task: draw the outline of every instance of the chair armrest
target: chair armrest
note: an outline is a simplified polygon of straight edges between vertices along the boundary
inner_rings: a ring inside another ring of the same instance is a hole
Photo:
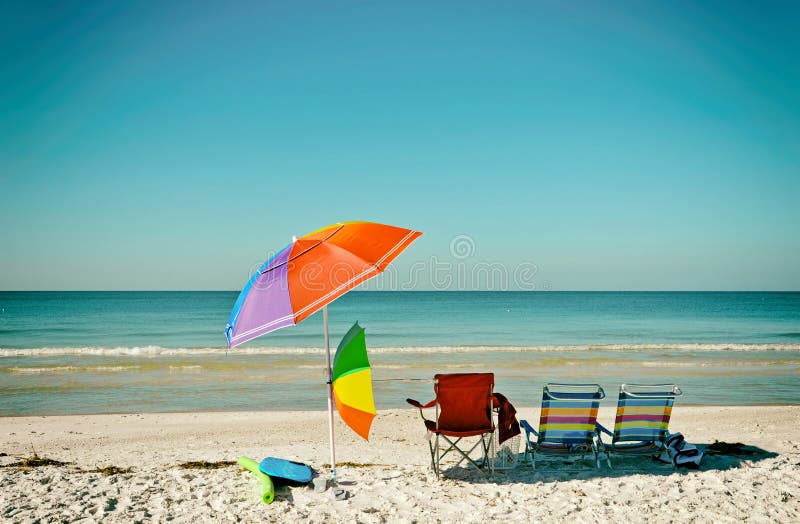
[[[529,424],[527,420],[520,420],[519,423],[521,428],[525,429],[525,434],[528,444],[532,444],[530,436],[532,434],[538,438],[539,435],[537,431],[533,429],[533,427]]]
[[[599,423],[596,422],[596,428],[599,432],[604,433],[612,437],[613,439],[613,432],[610,431],[603,426]]]
[[[435,399],[431,401],[424,405],[423,405],[419,402],[413,399],[407,398],[406,401],[409,404],[421,410],[422,409],[433,407],[436,403]]]

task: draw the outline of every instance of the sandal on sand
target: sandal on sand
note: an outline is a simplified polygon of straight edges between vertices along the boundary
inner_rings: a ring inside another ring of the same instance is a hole
[[[333,491],[333,496],[335,500],[345,500],[349,498],[349,492],[343,489],[339,488],[335,488]]]

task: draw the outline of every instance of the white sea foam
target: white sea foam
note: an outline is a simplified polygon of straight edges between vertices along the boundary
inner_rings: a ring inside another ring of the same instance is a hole
[[[5,368],[7,372],[19,374],[44,374],[61,373],[84,372],[118,372],[131,371],[139,368],[141,366],[57,366],[35,367],[18,367]]]
[[[264,347],[242,347],[233,349],[221,348],[167,348],[159,346],[135,347],[53,347],[13,349],[5,348],[0,350],[0,357],[39,357],[62,356],[97,356],[120,357],[184,357],[189,356],[234,354],[243,355],[307,355],[324,354],[324,350],[317,348],[286,348]]]
[[[608,344],[517,346],[447,346],[369,347],[371,354],[419,354],[442,353],[484,353],[491,352],[510,353],[533,352],[570,352],[599,351],[642,352],[676,351],[681,352],[743,352],[762,351],[795,352],[800,351],[800,344],[682,343],[675,344]],[[0,357],[40,357],[71,355],[150,357],[165,357],[232,354],[237,355],[314,355],[324,354],[324,349],[318,348],[288,347],[238,347],[233,349],[221,348],[168,348],[157,346],[143,346],[141,347],[60,347],[9,349],[0,349]]]
[[[170,372],[199,372],[204,368],[200,365],[179,365],[175,366],[170,364],[169,368]]]

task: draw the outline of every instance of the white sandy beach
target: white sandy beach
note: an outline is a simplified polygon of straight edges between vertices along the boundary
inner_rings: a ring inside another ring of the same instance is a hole
[[[742,443],[762,450],[748,456],[706,455],[700,471],[677,471],[646,459],[615,461],[615,470],[584,468],[578,472],[563,472],[558,464],[545,465],[547,471],[533,471],[525,464],[512,471],[498,471],[491,480],[476,472],[454,471],[455,479],[437,480],[431,471],[424,428],[415,409],[381,411],[374,423],[370,442],[365,442],[337,421],[337,458],[340,483],[352,494],[349,500],[333,501],[330,491],[319,494],[307,487],[281,488],[271,506],[260,503],[253,476],[235,465],[212,470],[185,470],[177,465],[189,461],[235,461],[240,454],[259,459],[269,455],[305,462],[324,475],[323,464],[329,462],[325,412],[261,412],[12,417],[0,419],[0,464],[6,465],[30,456],[33,448],[40,457],[71,463],[67,465],[30,468],[7,467],[0,469],[0,519],[7,522],[92,521],[114,522],[153,521],[192,522],[246,521],[451,522],[522,521],[739,522],[800,522],[800,407],[675,407],[670,430],[682,432],[690,443],[709,444],[716,440]],[[84,471],[114,465],[132,471],[111,475]],[[520,417],[538,421],[538,409],[521,408]],[[601,408],[600,422],[611,423],[613,409]]]

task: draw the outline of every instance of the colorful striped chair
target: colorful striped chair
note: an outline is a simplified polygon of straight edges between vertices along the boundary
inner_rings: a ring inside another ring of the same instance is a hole
[[[598,430],[612,438],[611,444],[607,446],[600,440],[600,451],[605,452],[609,467],[611,467],[610,454],[627,455],[658,455],[664,450],[666,441],[669,435],[668,429],[672,408],[676,397],[682,395],[682,391],[677,385],[671,384],[645,385],[635,384],[622,384],[619,389],[618,403],[613,433],[598,423]]]
[[[596,427],[596,420],[600,401],[606,396],[601,386],[597,384],[559,384],[549,383],[543,389],[543,398],[538,432],[525,420],[520,421],[521,427],[525,430],[526,442],[526,456],[535,470],[537,455],[559,456],[566,458],[579,453],[583,459],[589,453],[593,454],[597,468],[600,468],[597,442],[599,438]]]

